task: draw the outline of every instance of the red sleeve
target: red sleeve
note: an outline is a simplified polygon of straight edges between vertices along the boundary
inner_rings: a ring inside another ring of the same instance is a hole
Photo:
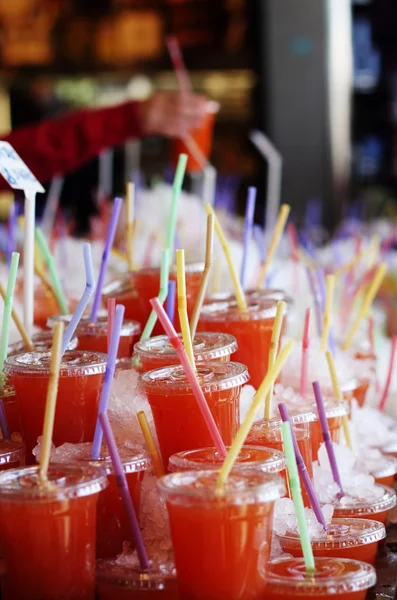
[[[115,107],[99,109],[84,110],[66,115],[60,118],[49,119],[37,125],[19,128],[2,138],[11,144],[41,183],[48,183],[54,175],[69,173],[96,156],[104,149],[121,145],[129,139],[142,136],[142,130],[137,102],[128,102]],[[0,176],[0,188],[5,189],[10,187]]]

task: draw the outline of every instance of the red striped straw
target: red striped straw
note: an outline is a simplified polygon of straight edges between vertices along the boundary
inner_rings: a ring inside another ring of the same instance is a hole
[[[308,365],[309,355],[310,333],[311,309],[307,307],[305,314],[304,328],[302,340],[302,354],[301,365],[300,388],[300,396],[305,400],[307,396],[308,380]]]
[[[116,299],[114,298],[109,298],[107,302],[107,315],[108,319],[107,328],[107,346],[109,352],[110,343],[112,334],[116,305]]]
[[[189,75],[184,62],[180,46],[178,41],[175,36],[168,36],[166,39],[166,43],[175,72],[181,93],[187,94],[192,91],[192,87]]]
[[[391,382],[395,355],[397,340],[397,335],[393,335],[391,342],[391,349],[388,370],[386,382],[379,404],[378,409],[383,412],[387,399],[389,393]]]

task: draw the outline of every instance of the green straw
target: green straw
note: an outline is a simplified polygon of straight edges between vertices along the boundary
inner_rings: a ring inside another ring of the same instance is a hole
[[[169,272],[170,252],[168,248],[162,250],[160,280],[160,287],[158,297],[159,302],[163,304],[167,298],[168,290]],[[156,311],[152,310],[148,320],[140,338],[142,342],[143,341],[149,339],[151,335],[157,320],[157,316]]]
[[[170,261],[173,261],[174,242],[177,219],[177,211],[179,198],[180,196],[188,158],[186,154],[180,154],[179,157],[172,188],[172,199],[167,232],[167,247],[170,252]]]
[[[69,310],[59,277],[56,268],[54,259],[50,251],[43,233],[38,226],[35,230],[36,241],[48,267],[56,298],[62,314],[68,314]]]
[[[2,330],[0,346],[0,373],[3,372],[4,363],[8,353],[8,349],[10,326],[12,312],[14,292],[15,288],[20,254],[14,251],[12,254],[8,278],[6,293],[4,301],[4,308],[2,324]]]
[[[298,471],[291,434],[291,426],[289,422],[283,422],[281,426],[284,449],[284,453],[286,458],[289,482],[297,519],[300,538],[305,565],[307,571],[315,571],[315,565],[304,508]]]

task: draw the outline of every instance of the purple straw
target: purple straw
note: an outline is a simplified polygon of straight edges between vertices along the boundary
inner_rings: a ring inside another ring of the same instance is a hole
[[[321,429],[323,438],[325,443],[333,477],[334,480],[341,489],[341,496],[345,495],[343,489],[334,452],[333,446],[326,415],[324,403],[321,392],[319,382],[317,381],[312,383]]]
[[[250,242],[252,237],[253,225],[257,191],[255,187],[248,187],[248,194],[245,215],[244,237],[243,246],[243,252],[240,276],[241,287],[245,290],[247,269],[247,264],[249,249]]]
[[[281,418],[283,422],[290,422],[291,433],[294,449],[297,465],[302,481],[312,508],[318,521],[323,527],[326,532],[328,527],[318,499],[316,495],[306,466],[298,445],[293,427],[291,423],[287,408],[284,403],[279,403],[278,407]]]
[[[308,279],[310,289],[314,300],[316,321],[318,335],[321,336],[322,330],[322,312],[319,295],[317,292],[316,286],[313,274],[311,268],[306,266],[306,272]]]
[[[176,285],[176,281],[174,280],[169,280],[168,285],[168,289],[166,305],[166,313],[172,324],[174,324],[175,308],[175,301]]]
[[[116,305],[114,320],[108,352],[108,356],[105,374],[99,402],[98,415],[106,411],[108,406],[111,391],[111,387],[114,376],[115,369],[120,338],[125,309],[125,307],[121,305]],[[97,420],[92,449],[92,458],[96,458],[100,456],[100,452],[102,441],[102,429],[98,419]]]
[[[96,323],[101,300],[102,291],[109,257],[113,244],[122,203],[122,199],[116,196],[114,203],[110,220],[107,233],[102,257],[100,270],[96,289],[91,313],[90,320],[92,323]]]
[[[141,571],[149,571],[150,567],[148,558],[142,537],[137,517],[128,487],[126,477],[114,437],[108,417],[106,412],[99,414],[99,418],[110,456],[114,472],[116,477],[116,481],[120,491],[130,528],[133,541],[135,545],[140,565]]]
[[[0,399],[0,427],[2,434],[3,438],[6,440],[10,440],[11,438],[6,414],[3,401],[4,400]]]

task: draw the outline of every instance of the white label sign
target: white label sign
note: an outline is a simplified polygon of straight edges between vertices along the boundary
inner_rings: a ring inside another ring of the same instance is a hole
[[[17,189],[21,189],[29,193],[45,192],[43,187],[23,161],[8,142],[0,141],[0,173],[12,188]]]

